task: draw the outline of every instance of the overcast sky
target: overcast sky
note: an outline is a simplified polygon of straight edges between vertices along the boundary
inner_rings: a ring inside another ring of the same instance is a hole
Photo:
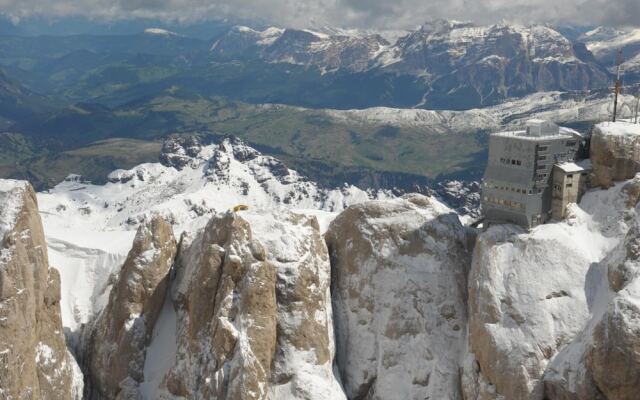
[[[140,17],[160,18],[187,22],[208,19],[235,18],[248,19],[285,26],[302,27],[330,25],[344,27],[373,28],[411,28],[431,19],[442,18],[474,21],[480,23],[490,23],[504,20],[525,23],[560,23],[582,25],[640,26],[640,0],[223,0],[0,0],[0,12],[15,20],[31,16],[59,17],[76,16],[104,19],[122,19]]]

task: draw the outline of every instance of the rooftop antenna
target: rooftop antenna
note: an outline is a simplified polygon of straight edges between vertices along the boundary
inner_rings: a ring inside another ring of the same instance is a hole
[[[617,113],[618,97],[620,93],[621,89],[621,80],[622,70],[623,56],[622,51],[623,50],[619,49],[617,55],[616,61],[617,69],[617,73],[614,90],[614,101],[613,118],[613,122],[616,122]]]

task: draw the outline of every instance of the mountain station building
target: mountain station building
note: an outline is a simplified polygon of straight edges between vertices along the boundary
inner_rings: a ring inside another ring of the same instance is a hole
[[[567,204],[578,202],[588,187],[591,170],[590,160],[584,159],[585,149],[588,145],[588,138],[573,130],[562,128],[550,121],[534,119],[527,121],[525,130],[495,133],[490,136],[488,164],[484,174],[481,200],[485,227],[499,223],[513,223],[528,229],[544,223],[551,219],[561,219],[565,217]]]

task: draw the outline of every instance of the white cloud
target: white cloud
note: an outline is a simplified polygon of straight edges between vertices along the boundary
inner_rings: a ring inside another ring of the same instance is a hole
[[[350,27],[381,28],[404,28],[416,26],[427,20],[438,18],[469,20],[481,23],[497,22],[504,19],[524,23],[569,23],[579,25],[590,25],[605,24],[618,26],[639,24],[640,0],[408,0],[0,0],[0,13],[14,19],[35,16],[62,17],[67,16],[83,16],[102,19],[157,18],[180,21],[191,21],[232,17],[257,20],[287,26],[302,27],[328,25]]]

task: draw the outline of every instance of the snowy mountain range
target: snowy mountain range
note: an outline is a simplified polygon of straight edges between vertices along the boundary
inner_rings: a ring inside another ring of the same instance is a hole
[[[437,20],[405,33],[394,32],[385,34],[366,31],[326,29],[319,31],[270,28],[260,31],[245,27],[234,27],[211,46],[211,53],[221,58],[259,59],[272,63],[285,63],[318,67],[325,71],[346,70],[353,72],[374,71],[416,76],[426,81],[430,89],[425,95],[425,105],[440,104],[446,95],[451,105],[467,97],[469,104],[492,104],[507,97],[519,96],[536,91],[563,90],[582,90],[606,87],[609,79],[606,72],[580,43],[574,43],[552,28],[538,25],[527,26],[503,24],[482,26],[454,21]]]

